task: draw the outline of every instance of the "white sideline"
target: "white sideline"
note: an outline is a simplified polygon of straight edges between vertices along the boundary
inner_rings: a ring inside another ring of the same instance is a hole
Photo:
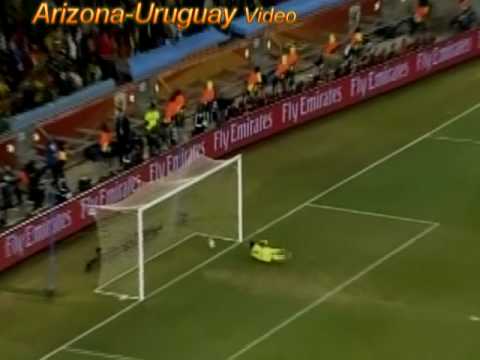
[[[474,139],[464,138],[459,138],[444,136],[434,136],[436,137],[431,137],[431,139],[439,141],[442,141],[454,143],[465,143],[469,144],[480,145],[480,141]]]
[[[439,131],[480,108],[480,102],[461,113],[443,123],[432,130],[378,160],[359,171],[339,182],[310,199],[276,219],[263,226],[248,236],[245,240],[248,240],[263,232],[299,211],[310,203],[314,202],[341,187],[372,169],[382,164],[401,153],[407,150],[423,140],[428,138]],[[42,357],[38,360],[45,360],[49,359],[69,346],[99,329],[141,304],[141,302],[135,302],[109,317],[83,333]],[[212,262],[240,245],[239,243],[235,243],[213,257],[191,269],[190,271],[181,275],[150,294],[147,299],[167,289],[181,280]]]
[[[386,219],[407,222],[428,225],[433,225],[438,223],[431,221],[416,219],[405,217],[391,215],[380,213],[350,209],[338,207],[323,205],[315,204],[311,203],[307,205],[309,207],[339,212],[348,213],[356,215],[361,215]]]
[[[437,228],[440,224],[433,224],[417,235],[407,241],[368,266],[358,273],[314,301],[293,315],[289,317],[282,322],[248,344],[227,358],[227,360],[234,360],[250,350],[293,322],[339,293],[349,286],[369,273],[399,253],[406,249]]]
[[[76,348],[72,348],[70,347],[65,349],[66,352],[94,357],[99,358],[117,360],[142,360],[142,359],[130,357],[125,356],[116,354],[109,354],[101,352],[92,351],[84,349]]]

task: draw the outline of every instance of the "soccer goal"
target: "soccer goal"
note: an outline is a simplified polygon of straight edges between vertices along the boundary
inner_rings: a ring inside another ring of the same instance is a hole
[[[190,242],[201,241],[206,248],[216,241],[243,242],[242,169],[242,159],[240,155],[228,160],[215,160],[196,154],[194,159],[187,161],[188,165],[157,181],[147,183],[121,202],[104,206],[92,207],[97,221],[97,228],[100,247],[100,271],[97,293],[115,296],[121,299],[134,299],[142,301],[154,289],[162,285],[158,275],[161,271],[163,257]],[[208,256],[214,256],[216,252],[210,248]]]

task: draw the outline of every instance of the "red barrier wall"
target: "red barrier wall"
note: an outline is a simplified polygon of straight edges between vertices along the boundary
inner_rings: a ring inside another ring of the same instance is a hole
[[[94,219],[88,213],[88,205],[102,205],[116,202],[128,196],[144,183],[155,180],[185,165],[186,161],[196,154],[204,154],[210,157],[217,158],[242,147],[251,144],[298,125],[304,123],[415,81],[436,72],[480,55],[480,29],[458,36],[417,52],[410,53],[381,65],[286,99],[233,120],[216,130],[204,134],[188,143],[172,150],[133,169],[127,173],[111,180],[71,200],[5,232],[0,235],[0,270],[5,269],[48,247],[50,241],[60,241],[93,223]]]

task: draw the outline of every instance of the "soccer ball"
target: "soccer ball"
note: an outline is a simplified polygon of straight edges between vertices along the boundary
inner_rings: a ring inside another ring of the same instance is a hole
[[[216,247],[216,243],[214,239],[213,238],[209,238],[208,243],[208,245],[210,249],[214,249]]]

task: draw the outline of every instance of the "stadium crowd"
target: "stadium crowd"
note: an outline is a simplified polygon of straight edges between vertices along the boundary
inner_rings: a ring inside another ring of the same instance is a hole
[[[14,1],[1,1],[0,8],[0,118],[30,110],[51,101],[60,96],[68,95],[81,88],[100,80],[112,78],[119,82],[128,80],[123,73],[116,70],[117,62],[127,59],[136,53],[150,50],[179,39],[201,30],[201,27],[192,27],[185,33],[172,26],[157,25],[153,26],[138,26],[131,22],[122,27],[102,27],[94,26],[70,27],[32,26],[28,19],[32,19],[32,14],[23,14],[11,6]],[[281,0],[163,0],[157,2],[164,6],[198,6],[202,5],[249,6],[263,5],[269,6],[277,3]],[[71,5],[96,6],[122,6],[128,9],[136,2],[129,0],[103,1],[78,0],[70,1]],[[50,3],[60,6],[65,2],[57,0]],[[3,121],[0,131],[7,129]]]
[[[100,129],[97,143],[85,150],[85,157],[90,161],[102,162],[112,171],[122,171],[183,141],[199,134],[245,112],[305,89],[358,71],[404,53],[432,43],[437,39],[428,24],[432,5],[426,0],[421,0],[411,17],[367,31],[357,26],[348,36],[340,39],[337,35],[331,33],[319,56],[306,70],[299,71],[298,66],[302,56],[293,44],[279,56],[276,68],[268,72],[254,65],[245,80],[245,87],[241,96],[231,99],[222,97],[213,81],[207,81],[188,126],[186,108],[187,103],[198,99],[188,99],[181,90],[175,91],[161,109],[153,97],[150,104],[144,113],[144,125],[140,130],[134,129],[130,117],[122,106],[117,107],[113,125],[106,122]],[[23,107],[41,103],[52,96],[47,93],[53,88],[67,93],[89,81],[94,81],[105,76],[114,76],[111,72],[112,54],[120,48],[116,39],[121,35],[102,30],[82,33],[84,47],[73,47],[69,45],[81,30],[68,30],[56,29],[46,35],[43,50],[47,68],[41,71],[32,67],[33,63],[22,62],[22,51],[7,65],[11,67],[7,74],[20,81],[18,88],[23,90]],[[24,207],[28,204],[28,214],[34,213],[46,206],[63,202],[73,194],[65,177],[65,166],[68,161],[68,153],[63,142],[55,139],[48,139],[42,164],[33,160],[17,171],[5,165],[0,172],[0,225],[9,225],[9,211],[13,208]],[[459,4],[459,9],[449,24],[451,31],[464,31],[476,26],[477,18],[469,0],[462,0]],[[11,57],[15,53],[12,49],[25,49],[25,36],[17,33],[7,42]],[[48,70],[58,74],[53,76],[56,86],[52,87],[40,76],[48,76]],[[9,87],[7,78],[0,77],[0,95],[2,87]],[[78,185],[78,191],[86,190],[91,185],[87,182]],[[90,68],[78,64],[89,64]],[[25,92],[30,92],[26,100]],[[29,71],[28,77],[23,71]]]

